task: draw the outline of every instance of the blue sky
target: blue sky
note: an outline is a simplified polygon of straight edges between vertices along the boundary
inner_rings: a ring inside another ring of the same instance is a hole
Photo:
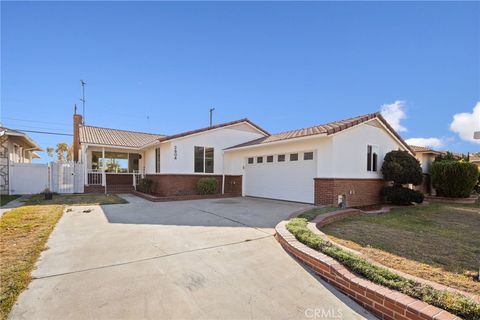
[[[480,126],[480,2],[300,2],[176,2],[1,2],[1,122],[8,127],[71,133],[73,105],[81,96],[80,78],[87,81],[86,123],[92,125],[170,134],[208,125],[208,108],[215,107],[214,122],[221,122],[247,117],[272,133],[346,118],[383,109],[405,139],[418,138],[417,143],[428,143],[439,148],[463,152],[480,150],[480,144],[469,140],[469,133]],[[52,146],[61,141],[72,141],[69,137],[30,134],[43,147]]]

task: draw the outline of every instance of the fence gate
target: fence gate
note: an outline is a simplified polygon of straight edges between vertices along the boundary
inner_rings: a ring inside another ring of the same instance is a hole
[[[84,193],[84,177],[83,166],[81,163],[69,162],[51,162],[50,167],[51,191],[59,193]]]

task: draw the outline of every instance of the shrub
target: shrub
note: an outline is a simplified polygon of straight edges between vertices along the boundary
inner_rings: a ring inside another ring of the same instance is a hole
[[[382,195],[386,200],[386,201],[396,205],[409,205],[413,202],[422,203],[424,199],[424,195],[419,191],[397,186],[392,187],[386,187],[382,189]]]
[[[217,188],[217,180],[214,178],[200,178],[197,183],[197,189],[200,194],[204,195],[213,194],[216,192]]]
[[[454,197],[469,197],[478,181],[479,172],[477,167],[474,163],[448,160],[446,161],[434,161],[430,167],[430,172],[433,186],[437,191],[437,196]]]
[[[418,185],[422,183],[423,179],[423,175],[421,167],[419,162],[416,158],[411,155],[406,151],[397,150],[386,153],[384,160],[381,170],[385,181],[393,181],[395,185],[411,184]]]
[[[144,178],[145,179],[141,179],[138,186],[136,187],[140,190],[139,191],[150,194],[152,191],[153,184],[153,180]]]

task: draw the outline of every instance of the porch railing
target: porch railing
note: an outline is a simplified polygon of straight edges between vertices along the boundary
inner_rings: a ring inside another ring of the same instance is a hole
[[[100,171],[90,171],[87,176],[88,184],[89,185],[103,185],[104,173]]]

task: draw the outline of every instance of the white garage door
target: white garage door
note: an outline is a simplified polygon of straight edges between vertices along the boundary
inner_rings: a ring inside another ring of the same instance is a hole
[[[314,179],[316,176],[316,164],[315,153],[311,152],[301,152],[293,154],[278,155],[247,158],[245,168],[245,195],[250,196],[286,200],[310,203],[314,203]],[[299,160],[294,160],[296,154]],[[285,161],[281,161],[283,157]]]

